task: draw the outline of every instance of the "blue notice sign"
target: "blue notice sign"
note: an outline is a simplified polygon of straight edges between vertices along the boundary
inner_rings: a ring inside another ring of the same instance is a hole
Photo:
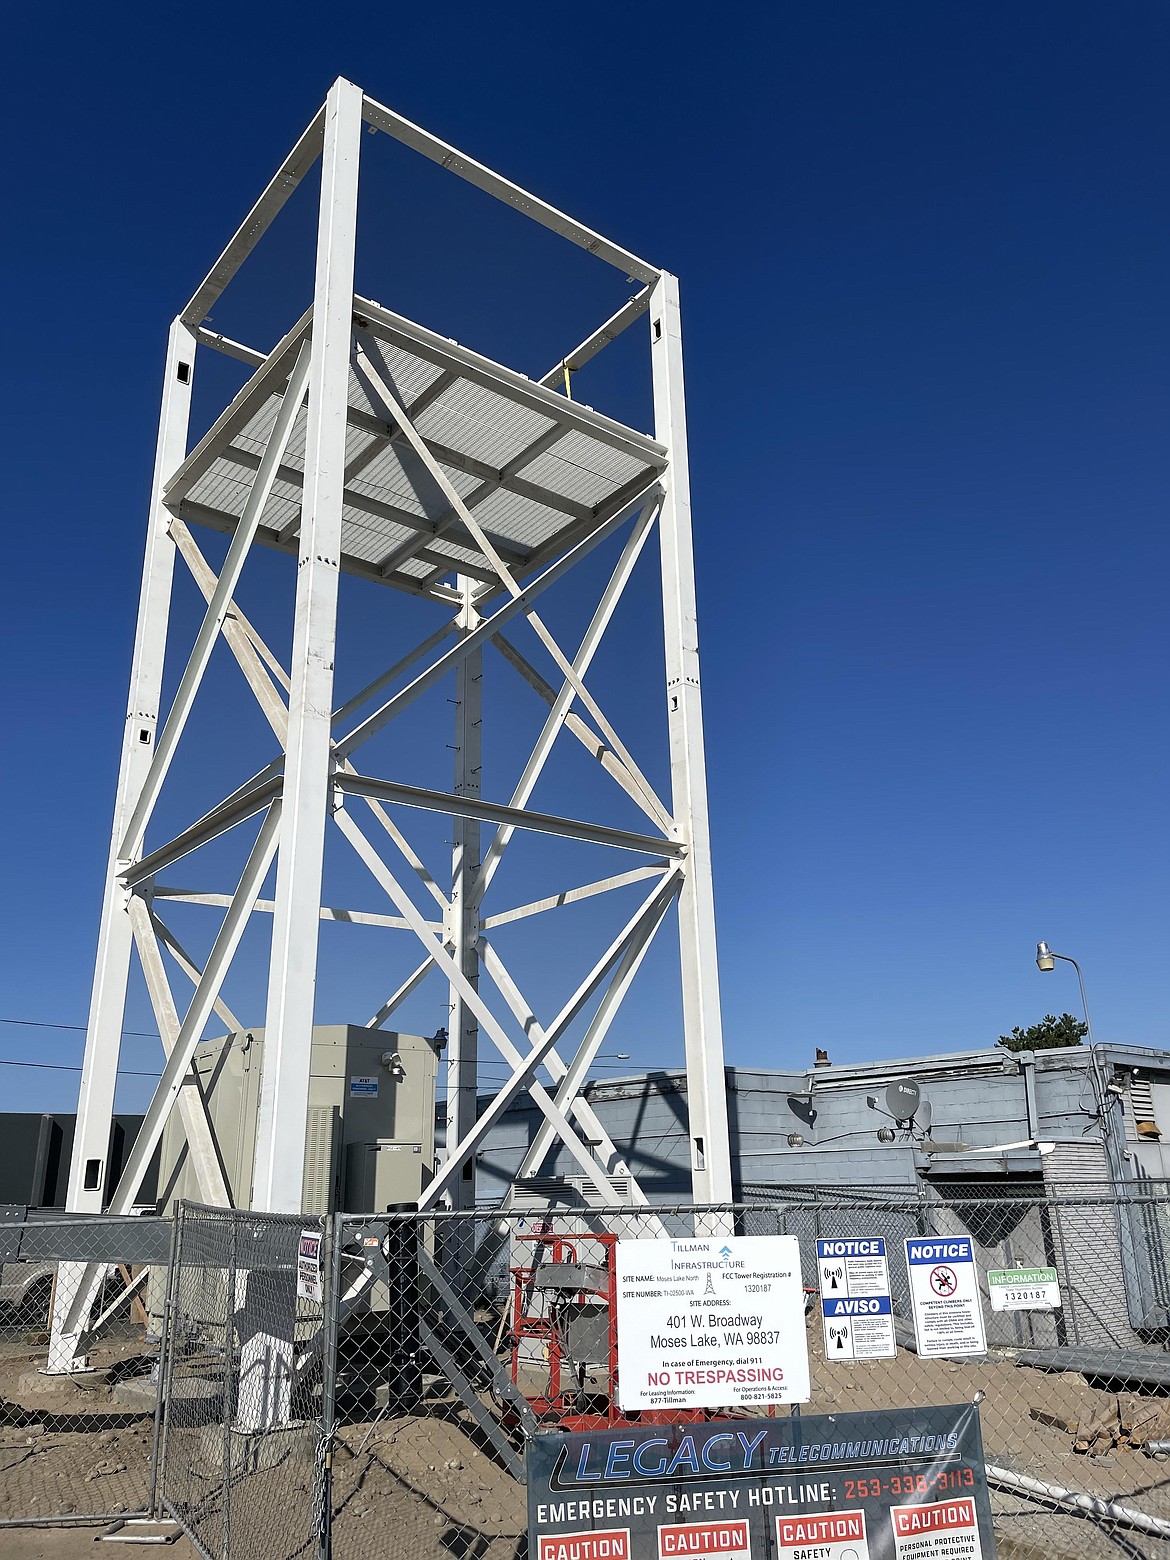
[[[951,1235],[907,1238],[905,1245],[918,1351],[921,1357],[961,1357],[986,1353],[984,1322],[973,1241],[965,1232]]]
[[[846,1362],[861,1359],[894,1358],[896,1351],[885,1239],[877,1236],[844,1236],[816,1241],[825,1356],[828,1361]]]

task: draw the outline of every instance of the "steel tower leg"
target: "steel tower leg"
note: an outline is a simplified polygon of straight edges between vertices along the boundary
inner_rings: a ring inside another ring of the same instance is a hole
[[[455,817],[453,823],[453,848],[450,940],[457,963],[474,990],[479,990],[479,886],[481,827],[478,820]],[[476,1013],[452,984],[447,1080],[447,1150],[462,1142],[475,1123],[477,1106],[479,1024]],[[479,799],[480,793],[482,741],[482,651],[476,650],[460,661],[456,674],[456,697],[454,795]],[[476,1206],[475,1159],[466,1160],[458,1177],[449,1185],[448,1198],[451,1206],[460,1210]],[[462,575],[458,579],[464,602],[458,618],[458,630],[463,636],[477,626],[480,618],[471,603],[478,582]]]
[[[650,307],[655,436],[670,452],[659,524],[673,809],[677,830],[688,851],[678,911],[693,1194],[697,1202],[728,1202],[732,1195],[700,684],[678,280],[664,271],[653,285]]]
[[[133,934],[129,910],[129,892],[117,878],[120,847],[152,759],[158,719],[176,547],[168,534],[170,515],[161,498],[167,481],[186,453],[196,342],[193,332],[176,319],[170,331],[150,506],[150,513],[128,703],[101,920],[66,1208],[84,1212],[101,1212],[109,1194],[107,1161]]]
[[[150,767],[157,729],[174,566],[175,548],[168,531],[170,515],[161,500],[167,481],[186,453],[196,342],[192,332],[176,319],[169,336],[132,668],[94,975],[66,1205],[71,1212],[102,1212],[109,1197],[108,1158],[133,935],[129,891],[117,877],[124,835]],[[55,1291],[46,1373],[68,1373],[86,1368],[82,1334],[67,1323],[85,1271],[81,1264],[62,1265]]]
[[[282,814],[266,1015],[264,1068],[260,1096],[252,1207],[275,1212],[300,1212],[314,1010],[325,825],[329,815],[331,780],[331,724],[345,459],[346,407],[350,366],[362,92],[347,81],[337,80],[326,102],[303,495]]]

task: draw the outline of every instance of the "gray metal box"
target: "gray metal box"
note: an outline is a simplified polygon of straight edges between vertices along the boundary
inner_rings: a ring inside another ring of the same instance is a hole
[[[416,1202],[425,1184],[423,1151],[420,1143],[381,1140],[373,1142],[352,1142],[347,1145],[343,1193],[345,1210],[383,1212],[399,1204]]]
[[[423,1037],[342,1025],[316,1027],[313,1036],[302,1211],[308,1213],[383,1211],[391,1203],[415,1200],[433,1172],[437,1042]],[[205,1094],[228,1186],[236,1207],[251,1207],[257,1115],[264,1058],[264,1030],[259,1027],[202,1043],[193,1062]],[[181,1120],[174,1112],[164,1134],[159,1180],[159,1202],[164,1211],[180,1198],[203,1201],[188,1158]]]

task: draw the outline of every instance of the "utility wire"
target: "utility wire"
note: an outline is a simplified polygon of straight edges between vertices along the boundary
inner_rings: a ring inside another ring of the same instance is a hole
[[[61,1064],[50,1064],[14,1059],[0,1058],[0,1066],[8,1066],[28,1068],[43,1070],[59,1070],[80,1073],[82,1069],[81,1065]],[[136,1076],[158,1079],[162,1074],[158,1072],[140,1071],[118,1068],[118,1076]]]
[[[71,1032],[86,1033],[87,1026],[0,1016],[0,1024]],[[41,1063],[16,1059],[0,1058],[0,1065],[56,1070],[81,1071],[81,1065]],[[504,1063],[494,1062],[481,1063],[480,1072],[485,1073],[497,1071],[509,1077],[511,1072]],[[162,1040],[156,1032],[137,1031],[126,1029],[121,1031],[121,1036]],[[127,1069],[119,1069],[119,1075],[158,1078],[162,1072],[138,1071]],[[614,1062],[594,1063],[598,1069],[623,1070],[627,1064]],[[371,1036],[378,1032],[370,1030]]]
[[[11,1025],[85,1033],[87,1029],[87,1025],[67,1024],[16,1018],[0,1017],[0,1023]],[[155,1032],[148,1032],[136,1031],[126,1029],[121,1031],[122,1036],[126,1036],[158,1039],[161,1037]]]

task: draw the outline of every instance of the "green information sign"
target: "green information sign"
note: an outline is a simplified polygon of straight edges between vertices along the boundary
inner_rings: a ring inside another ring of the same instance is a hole
[[[989,1270],[987,1276],[992,1312],[1018,1310],[1050,1310],[1062,1307],[1056,1268],[1040,1268],[1018,1268],[1007,1270]]]

